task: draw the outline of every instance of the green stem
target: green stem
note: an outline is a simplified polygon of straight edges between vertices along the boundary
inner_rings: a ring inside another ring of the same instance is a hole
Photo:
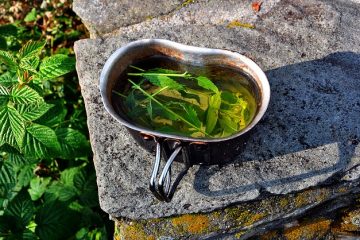
[[[143,72],[146,70],[140,68],[133,65],[129,65],[130,67],[140,71]]]
[[[187,72],[182,73],[184,74],[178,74],[162,73],[128,73],[128,76],[160,76],[177,77],[186,77]]]
[[[113,93],[124,98],[127,98],[127,96],[126,96],[121,93],[114,90],[112,90]]]
[[[168,88],[170,87],[168,86],[166,86],[164,87],[152,94],[153,97],[160,93],[161,92],[167,89]]]
[[[155,98],[144,90],[138,85],[129,79],[127,80],[131,83],[132,83],[133,86],[140,91],[146,96],[156,103],[161,107],[173,115],[177,118],[181,120],[190,126],[194,128],[200,132],[206,135],[206,136],[210,136],[208,134],[185,119],[181,116],[174,112],[170,109],[168,108]]]

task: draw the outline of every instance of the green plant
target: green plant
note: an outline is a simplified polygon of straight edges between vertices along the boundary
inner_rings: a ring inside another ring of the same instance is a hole
[[[145,70],[135,66],[129,66],[139,71],[136,73],[129,72],[126,76],[137,78],[138,82],[128,79],[131,84],[130,91],[125,95],[116,91],[114,93],[121,96],[128,110],[128,115],[134,120],[141,124],[153,129],[164,132],[195,137],[226,137],[238,132],[246,126],[250,122],[255,109],[249,102],[255,99],[249,94],[243,94],[245,88],[243,87],[236,92],[221,89],[216,85],[206,76],[195,76],[187,72],[181,73],[173,70],[160,68]]]
[[[64,82],[57,78],[74,70],[75,61],[73,57],[61,54],[43,57],[45,42],[37,41],[29,41],[17,52],[0,50],[0,62],[4,63],[0,77],[0,238],[13,239],[98,239],[105,238],[107,234],[103,219],[98,204],[95,172],[88,160],[91,153],[86,133],[86,123],[78,121],[81,116],[81,101],[76,97],[74,101],[70,96],[65,100]]]

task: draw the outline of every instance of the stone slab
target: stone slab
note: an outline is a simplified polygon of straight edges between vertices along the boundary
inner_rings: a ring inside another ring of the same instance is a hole
[[[182,0],[123,0],[118,1],[96,0],[74,0],[73,5],[73,9],[86,25],[92,36],[97,36],[114,30],[120,27],[127,26],[136,23],[138,23],[146,19],[150,19],[170,12],[182,6]]]
[[[307,2],[295,1],[265,1],[259,14],[249,10],[250,1],[206,1],[198,1],[170,15],[122,28],[106,35],[108,38],[78,41],[75,45],[77,68],[85,102],[99,190],[100,206],[113,217],[123,217],[135,219],[146,219],[187,213],[206,212],[240,202],[261,198],[269,194],[284,194],[322,184],[340,181],[359,181],[357,168],[360,163],[360,119],[360,74],[358,70],[360,63],[360,35],[359,24],[360,4],[354,1],[317,1]],[[168,204],[156,201],[148,189],[148,184],[153,156],[135,144],[125,129],[112,119],[102,106],[98,85],[100,72],[107,58],[118,48],[131,41],[143,38],[163,38],[190,45],[227,49],[245,54],[250,57],[264,69],[270,81],[272,92],[269,108],[263,120],[255,127],[242,153],[231,163],[224,166],[196,166],[190,169],[178,188],[173,200]],[[229,28],[228,24],[235,20],[253,24],[255,29],[239,27]]]

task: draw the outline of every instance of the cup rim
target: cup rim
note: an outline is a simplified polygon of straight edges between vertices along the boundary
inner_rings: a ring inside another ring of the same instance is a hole
[[[116,50],[106,61],[100,75],[100,84],[99,82],[101,96],[104,106],[108,113],[119,122],[125,126],[146,135],[192,142],[202,142],[207,143],[224,141],[236,138],[248,132],[258,123],[265,113],[269,104],[270,98],[270,86],[267,77],[260,67],[253,61],[249,58],[239,53],[227,50],[198,47],[187,45],[164,39],[141,39],[129,43]],[[240,131],[235,134],[222,138],[196,138],[160,132],[136,125],[122,118],[114,109],[107,93],[107,87],[110,81],[109,77],[112,70],[115,66],[118,60],[124,56],[132,49],[138,47],[159,45],[182,53],[190,53],[207,55],[208,54],[218,54],[230,58],[238,58],[251,70],[256,73],[256,77],[261,84],[261,103],[256,115],[254,117],[250,124]]]

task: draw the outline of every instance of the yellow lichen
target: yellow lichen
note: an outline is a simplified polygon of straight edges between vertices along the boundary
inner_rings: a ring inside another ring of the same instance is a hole
[[[360,231],[360,209],[356,209],[358,210],[351,211],[346,213],[345,216],[342,217],[342,220],[340,226],[340,230],[343,231],[355,232]]]
[[[172,221],[172,225],[179,230],[181,230],[191,234],[199,234],[203,233],[207,231],[209,226],[209,219],[206,215],[198,214],[189,215],[191,214],[186,214],[181,216],[173,218],[171,221]]]
[[[280,199],[279,204],[281,208],[285,208],[287,205],[288,207],[289,201],[288,199],[284,197],[285,198],[281,198],[281,201]]]
[[[194,0],[185,0],[182,4],[177,7],[176,10],[179,10],[189,5],[190,4],[194,3],[196,1]]]
[[[256,28],[254,27],[256,26],[248,23],[243,23],[237,20],[233,20],[235,21],[231,21],[227,26],[227,28],[232,28],[239,27],[252,29]]]
[[[298,194],[297,195],[295,198],[295,207],[297,207],[298,208],[303,206],[309,203],[309,197],[311,194],[310,190],[308,190],[303,192],[302,192]]]
[[[318,239],[324,236],[330,229],[331,220],[327,219],[320,219],[313,222],[303,224],[299,226],[289,228],[284,231],[284,236],[289,240],[307,240]]]
[[[275,240],[280,239],[278,231],[270,231],[266,233],[261,236],[260,235],[260,240]]]
[[[321,189],[316,195],[315,198],[317,202],[323,202],[329,195],[329,191],[325,189]]]
[[[336,190],[340,193],[345,193],[349,190],[345,187],[341,187]]]
[[[120,239],[127,240],[155,240],[156,238],[152,235],[147,235],[142,228],[140,224],[136,223],[127,223],[121,222],[123,223],[118,223],[119,230],[120,234]]]
[[[237,233],[236,232],[235,237],[236,239],[240,239],[243,235],[245,232],[246,231],[241,231]]]

